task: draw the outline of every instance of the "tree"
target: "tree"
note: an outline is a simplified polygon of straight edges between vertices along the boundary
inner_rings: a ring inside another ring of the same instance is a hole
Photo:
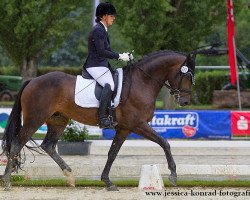
[[[137,0],[129,0],[125,1],[115,0],[111,0],[117,8],[119,16],[117,20],[123,32],[126,36],[130,37],[134,46],[136,51],[140,54],[144,54],[161,49],[170,49],[180,51],[190,51],[197,47],[200,42],[208,35],[210,34],[214,25],[226,19],[226,5],[224,1],[210,0],[212,1],[196,1],[196,2],[189,0],[181,1],[183,0],[157,0],[153,1]]]
[[[233,1],[234,7],[235,30],[235,34],[236,46],[249,60],[250,56],[250,35],[248,34],[250,30],[249,21],[250,17],[250,13],[248,7],[248,3],[244,0]],[[220,23],[212,25],[212,33],[207,36],[202,43],[204,44],[202,45],[208,45],[215,42],[219,42],[222,44],[220,48],[227,48],[227,23],[226,21],[227,19],[225,15],[224,18]],[[197,56],[196,63],[198,65],[228,65],[228,55],[226,54],[222,56]],[[225,7],[225,9],[225,14],[227,11]],[[226,5],[226,2],[223,3]]]
[[[86,6],[82,12],[85,13],[85,17],[82,20],[82,24],[80,28],[76,31],[71,34],[59,47],[49,54],[39,62],[39,66],[71,66],[77,66],[82,65],[87,56],[87,40],[88,34],[92,27],[92,10],[91,8]]]
[[[83,6],[91,4],[90,1],[73,0],[69,1],[65,0],[39,0],[35,1],[25,0],[0,0],[0,44],[1,46],[9,57],[20,69],[21,76],[26,80],[36,76],[38,61],[46,54],[48,54],[62,44],[67,37],[82,26],[81,15],[85,14],[81,10]]]
[[[0,66],[10,66],[12,64],[10,60],[0,45]]]
[[[250,11],[249,9],[250,3],[243,0],[240,0],[241,3],[238,9],[235,10],[235,16],[236,34],[236,45],[239,50],[250,60],[250,18]],[[235,2],[239,3],[238,1]]]
[[[78,31],[74,33],[56,50],[50,55],[49,54],[48,59],[43,59],[39,64],[39,66],[82,66],[85,61],[87,57],[88,49],[87,45],[88,35],[92,28],[92,23],[93,9],[89,7],[85,6],[83,11],[85,15],[82,21],[82,28]],[[120,28],[115,21],[113,25],[108,28],[112,50],[119,52],[127,52],[133,49],[131,45],[128,41],[125,34],[121,34]],[[125,63],[110,60],[111,66],[116,68],[117,66],[121,67]]]

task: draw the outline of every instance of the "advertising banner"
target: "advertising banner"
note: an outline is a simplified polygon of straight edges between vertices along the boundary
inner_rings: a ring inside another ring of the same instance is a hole
[[[250,136],[250,112],[238,111],[232,111],[231,114],[231,120],[232,132],[232,136]]]
[[[232,116],[230,111],[197,111],[193,110],[183,111],[156,110],[153,117],[149,124],[156,132],[165,138],[191,138],[198,139],[196,138],[219,139],[230,139],[233,132],[234,136],[250,134],[250,112],[232,112]],[[8,118],[11,112],[11,108],[0,108],[0,132],[3,132],[6,126]],[[115,131],[110,129],[104,129],[102,132],[103,137],[106,139],[112,139],[115,135]],[[38,129],[37,133],[47,133],[47,127],[45,123]],[[129,138],[142,138],[142,137],[134,133],[129,134]]]
[[[5,128],[7,124],[8,119],[12,109],[10,108],[0,108],[0,133],[4,132]],[[45,124],[43,124],[37,131],[36,133],[47,133],[47,125]]]
[[[159,134],[165,138],[195,138],[195,139],[199,138],[216,139],[231,139],[231,126],[230,111],[176,111],[160,110],[155,112],[151,122],[149,123],[152,128]],[[103,130],[103,137],[107,139],[112,139],[116,133],[112,130],[106,129],[108,130]],[[142,138],[134,133],[129,135],[129,138]]]

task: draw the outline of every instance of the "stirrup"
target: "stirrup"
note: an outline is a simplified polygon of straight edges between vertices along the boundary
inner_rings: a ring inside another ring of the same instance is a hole
[[[101,118],[99,124],[99,128],[106,129],[114,129],[115,124],[113,122],[109,117],[104,117],[106,118]]]

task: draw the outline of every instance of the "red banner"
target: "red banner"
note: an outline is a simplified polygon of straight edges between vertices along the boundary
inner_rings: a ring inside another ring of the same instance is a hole
[[[250,136],[250,112],[244,112],[236,111],[232,111],[231,114],[231,122],[232,132],[232,136]]]
[[[233,5],[233,1],[231,0],[227,0],[228,12],[227,20],[228,38],[228,52],[230,69],[231,77],[231,84],[234,85],[236,84],[237,77],[236,74],[237,73],[236,68],[236,56],[235,49],[234,32],[234,22]]]

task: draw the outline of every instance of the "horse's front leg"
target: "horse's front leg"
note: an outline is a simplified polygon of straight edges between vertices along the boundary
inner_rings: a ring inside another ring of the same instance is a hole
[[[115,137],[113,140],[112,144],[108,153],[108,159],[105,166],[101,176],[101,180],[105,183],[108,191],[118,191],[117,187],[110,181],[109,177],[109,173],[112,165],[121,147],[128,135],[129,131],[127,130],[121,129],[123,130],[117,130],[117,132]]]
[[[165,153],[167,159],[168,165],[168,167],[171,173],[169,177],[169,179],[172,185],[176,186],[177,179],[176,166],[176,165],[173,158],[171,153],[170,146],[167,140],[166,140],[155,132],[148,124],[147,122],[141,122],[140,125],[133,130],[136,133],[158,144],[162,147]]]

